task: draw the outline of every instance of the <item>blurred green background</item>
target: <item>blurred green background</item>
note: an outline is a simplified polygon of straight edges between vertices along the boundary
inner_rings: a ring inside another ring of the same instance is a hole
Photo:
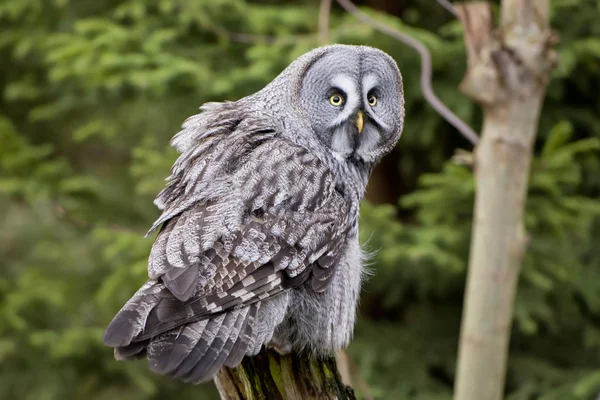
[[[1,0],[0,13],[0,399],[217,399],[213,385],[189,386],[150,373],[145,362],[115,362],[111,350],[100,343],[103,330],[118,309],[146,279],[146,262],[152,240],[141,238],[159,213],[152,203],[177,155],[167,144],[185,118],[193,114],[204,101],[234,100],[260,89],[296,57],[317,45],[318,1],[182,0],[77,1],[73,0]],[[449,161],[456,148],[471,149],[468,143],[426,104],[419,89],[419,59],[413,50],[361,24],[334,4],[329,41],[377,46],[395,57],[404,75],[407,123],[398,147],[375,172],[362,211],[361,234],[371,250],[379,250],[372,264],[374,274],[365,285],[355,339],[349,349],[352,369],[363,378],[375,399],[451,399],[471,221],[474,185],[470,168]],[[531,175],[526,224],[531,238],[517,297],[507,381],[507,400],[593,399],[600,390],[600,6],[597,0],[552,0],[552,24],[560,34],[560,63],[546,97]],[[433,0],[372,0],[359,2],[369,14],[423,41],[433,53],[434,88],[447,105],[476,128],[481,125],[481,110],[456,90],[466,67],[460,24]],[[231,31],[258,35],[240,37]]]

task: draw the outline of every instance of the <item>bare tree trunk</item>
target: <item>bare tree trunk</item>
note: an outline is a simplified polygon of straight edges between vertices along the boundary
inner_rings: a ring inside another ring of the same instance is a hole
[[[222,368],[214,379],[223,400],[314,400],[318,399],[329,400],[355,400],[354,391],[343,383],[337,368],[335,357],[316,359],[303,354],[293,354],[282,356],[271,350],[263,349],[257,356],[244,358],[243,362],[237,368]]]
[[[549,29],[549,0],[503,0],[501,8],[501,23],[499,29],[493,29],[491,6],[486,2],[472,2],[457,5],[457,11],[463,24],[468,55],[468,71],[461,85],[461,90],[481,104],[484,109],[485,118],[480,142],[476,150],[474,166],[477,188],[468,274],[462,322],[454,400],[500,400],[503,396],[509,339],[513,314],[513,306],[520,268],[527,244],[523,221],[530,164],[540,111],[551,70],[555,63],[555,55],[551,48],[556,39]]]

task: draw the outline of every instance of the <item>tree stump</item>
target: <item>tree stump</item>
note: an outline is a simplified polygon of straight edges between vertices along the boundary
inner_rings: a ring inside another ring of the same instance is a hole
[[[304,354],[293,353],[288,355],[281,355],[275,351],[263,348],[259,354],[253,357],[245,357],[241,364],[235,368],[222,368],[214,379],[223,400],[309,400],[313,399],[332,400],[356,400],[352,388],[344,384],[339,373],[335,357],[317,358]]]

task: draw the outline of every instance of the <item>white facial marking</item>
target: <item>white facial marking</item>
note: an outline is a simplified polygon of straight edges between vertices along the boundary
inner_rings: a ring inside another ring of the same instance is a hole
[[[363,94],[366,98],[368,95],[370,90],[371,90],[379,84],[378,78],[375,75],[369,74],[363,78],[362,84]]]
[[[369,106],[368,101],[368,95],[371,90],[379,85],[379,80],[374,74],[368,74],[363,78],[362,83],[363,94],[364,98],[363,101],[365,105],[365,109],[368,109]],[[377,122],[384,130],[388,130],[389,126],[379,118],[373,112],[368,115]]]
[[[349,99],[358,99],[359,94],[358,89],[354,80],[350,76],[346,75],[338,75],[333,78],[331,82],[332,86],[338,87],[342,90],[347,94]]]
[[[344,108],[343,112],[339,114],[337,118],[333,121],[331,125],[337,125],[350,118],[354,110],[360,102],[359,91],[354,80],[349,75],[337,75],[331,80],[331,85],[340,89],[345,92],[346,96]]]

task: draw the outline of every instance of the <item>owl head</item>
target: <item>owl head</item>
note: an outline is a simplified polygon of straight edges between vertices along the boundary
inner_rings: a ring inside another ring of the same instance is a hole
[[[296,66],[295,83],[292,91],[296,109],[300,111],[303,119],[321,143],[339,161],[355,162],[371,164],[376,162],[394,147],[401,134],[404,116],[404,104],[402,78],[396,63],[389,55],[380,50],[364,46],[334,45],[316,49],[299,58]]]

